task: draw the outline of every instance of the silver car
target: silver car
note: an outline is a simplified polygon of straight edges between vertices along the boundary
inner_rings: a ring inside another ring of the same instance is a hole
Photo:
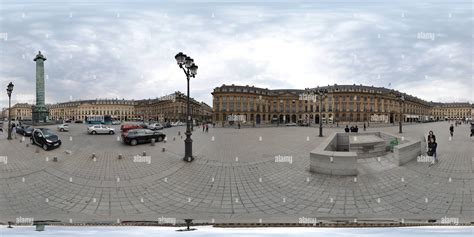
[[[160,123],[154,123],[149,125],[148,124],[148,129],[153,130],[160,130],[164,128]]]
[[[58,130],[62,132],[69,131],[69,124],[66,123],[58,125]]]
[[[114,128],[110,128],[110,127],[103,125],[99,124],[97,125],[93,125],[87,128],[89,134],[94,134],[92,135],[99,134],[111,134],[111,135],[115,133],[115,132]]]

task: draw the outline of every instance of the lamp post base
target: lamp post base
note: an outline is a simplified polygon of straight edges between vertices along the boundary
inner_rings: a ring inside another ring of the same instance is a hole
[[[189,156],[186,156],[182,159],[187,162],[192,162],[194,159],[195,158],[191,156],[187,157]]]
[[[193,140],[191,138],[191,134],[193,134],[189,131],[188,131],[184,134],[186,134],[186,138],[184,142],[185,142],[185,155],[183,159],[183,160],[187,162],[191,162],[195,159],[194,158],[192,154],[192,144]]]
[[[321,126],[319,129],[319,137],[323,137],[323,129]]]

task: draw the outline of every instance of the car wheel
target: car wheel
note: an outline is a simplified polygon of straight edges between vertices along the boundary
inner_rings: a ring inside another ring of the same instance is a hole
[[[98,133],[96,131],[92,131],[91,134],[96,135]]]
[[[45,144],[41,147],[46,151],[48,150],[48,146]]]
[[[157,142],[159,142],[163,141],[163,137],[161,136],[159,136],[157,140]]]
[[[109,134],[112,135],[114,134],[114,131],[109,131]]]
[[[137,145],[138,141],[135,139],[134,139],[130,141],[130,145],[134,146]]]

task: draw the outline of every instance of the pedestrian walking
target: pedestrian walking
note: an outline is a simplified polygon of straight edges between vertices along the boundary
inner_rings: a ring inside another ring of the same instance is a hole
[[[449,129],[450,133],[450,136],[453,137],[454,129],[454,127],[452,123]]]
[[[427,154],[428,156],[432,156],[433,158],[432,162],[429,166],[433,165],[437,163],[438,163],[437,152],[437,144],[434,138],[431,138],[429,141],[428,146],[428,150]]]
[[[366,123],[364,121],[363,130],[366,131]]]
[[[241,125],[239,121],[238,125],[238,129],[240,129]]]
[[[203,133],[205,130],[205,123],[203,123],[202,125]]]
[[[344,129],[346,133],[349,133],[350,130],[347,124],[345,128],[346,129]]]
[[[470,127],[471,134],[470,135],[471,137],[474,136],[474,123],[471,123],[471,129]]]
[[[12,134],[11,134],[14,139],[18,138],[16,136],[17,133],[16,132],[16,126],[13,125],[11,131]]]
[[[354,128],[355,133],[358,133],[358,127],[357,124]]]
[[[205,127],[206,134],[207,133],[209,129],[208,124],[206,124]]]

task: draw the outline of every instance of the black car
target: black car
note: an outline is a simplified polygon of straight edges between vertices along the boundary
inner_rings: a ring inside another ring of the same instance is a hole
[[[163,126],[164,128],[168,128],[172,127],[170,123],[168,122],[166,123],[164,123]]]
[[[16,129],[16,131],[17,133],[28,137],[32,135],[34,128],[29,126],[18,126]]]
[[[41,147],[45,150],[49,150],[50,149],[59,147],[61,145],[61,141],[57,135],[53,134],[51,130],[46,128],[38,128],[33,130],[33,132],[30,139],[31,143],[31,144],[35,144]]]
[[[122,134],[122,139],[124,143],[134,146],[141,143],[150,143],[153,138],[158,142],[162,141],[165,139],[166,135],[160,132],[149,130],[151,129],[131,129],[133,130],[129,130],[126,134]]]

